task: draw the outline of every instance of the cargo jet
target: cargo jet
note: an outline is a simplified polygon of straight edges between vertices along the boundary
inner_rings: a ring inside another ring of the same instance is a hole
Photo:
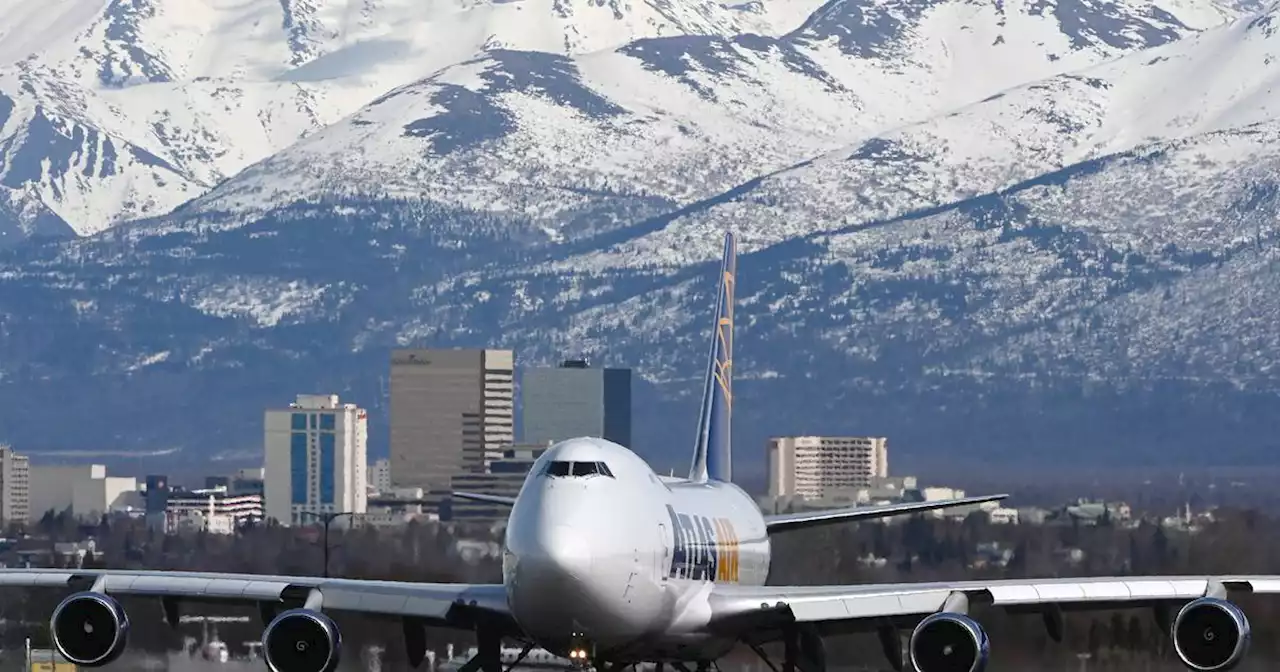
[[[824,672],[824,636],[855,631],[877,632],[888,663],[900,672],[908,660],[917,672],[982,672],[988,663],[989,640],[973,613],[993,608],[1039,613],[1052,639],[1061,639],[1063,611],[1146,607],[1169,634],[1179,659],[1192,671],[1228,670],[1241,661],[1250,640],[1249,620],[1228,598],[1231,593],[1280,593],[1280,576],[1093,577],[859,585],[769,586],[770,535],[798,528],[878,518],[1001,499],[1002,495],[944,501],[767,515],[731,480],[730,440],[735,239],[727,233],[700,416],[688,478],[662,478],[630,450],[599,438],[575,438],[550,447],[535,463],[515,499],[457,492],[455,496],[512,506],[504,543],[502,584],[429,584],[302,577],[151,571],[0,569],[0,586],[63,586],[73,592],[54,609],[51,622],[53,644],[70,662],[93,668],[114,661],[125,648],[130,621],[115,595],[158,596],[170,623],[176,625],[183,603],[221,601],[256,604],[264,622],[263,657],[271,672],[334,672],[342,642],[330,612],[357,612],[398,622],[411,664],[420,665],[427,649],[426,626],[471,630],[477,638],[477,653],[459,672],[502,672],[501,640],[519,641],[527,652],[537,646],[603,672],[643,662],[703,672],[738,645],[751,647],[777,672],[762,645],[781,642],[783,671]],[[899,632],[911,632],[904,655]]]

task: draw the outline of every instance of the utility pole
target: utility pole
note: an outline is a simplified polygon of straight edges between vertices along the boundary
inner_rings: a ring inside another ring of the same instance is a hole
[[[329,532],[330,526],[334,520],[340,517],[354,515],[354,512],[331,512],[317,513],[309,511],[301,511],[302,515],[315,517],[321,520],[324,526],[323,541],[323,578],[329,578]]]

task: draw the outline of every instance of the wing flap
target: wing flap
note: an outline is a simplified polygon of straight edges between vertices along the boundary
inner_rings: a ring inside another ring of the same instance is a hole
[[[769,532],[870,519],[875,519],[947,508],[966,506],[1001,500],[1007,498],[1008,494],[997,494],[956,499],[919,502],[912,502],[882,505],[820,510],[765,516],[766,525]]]
[[[1014,608],[1053,604],[1076,610],[1130,608],[1168,602],[1189,601],[1207,595],[1219,584],[1231,592],[1280,594],[1280,576],[1193,576],[1093,577],[1050,579],[1031,579],[875,585],[755,587],[718,583],[709,597],[713,623],[725,619],[736,621],[755,613],[764,618],[766,613],[787,609],[793,621],[816,623],[924,616],[941,610],[951,594],[962,593],[975,603]]]

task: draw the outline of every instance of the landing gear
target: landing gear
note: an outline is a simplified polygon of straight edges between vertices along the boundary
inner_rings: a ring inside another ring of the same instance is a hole
[[[503,672],[501,661],[501,637],[496,630],[485,627],[480,627],[476,629],[477,641],[477,653],[460,668],[457,672]]]
[[[775,665],[759,645],[754,643],[748,644],[752,649],[773,672],[826,672],[825,646],[818,631],[809,624],[792,624],[783,628],[782,639],[784,650],[784,658],[781,670]]]
[[[588,640],[583,632],[576,631],[571,634],[569,642],[569,659],[576,669],[584,669],[592,665],[591,661],[596,659],[595,647]],[[595,665],[597,669],[603,671],[602,662],[597,660]]]

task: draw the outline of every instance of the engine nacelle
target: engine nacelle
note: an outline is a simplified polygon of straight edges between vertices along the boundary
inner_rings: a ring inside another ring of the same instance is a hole
[[[276,616],[265,629],[262,640],[262,650],[268,669],[272,672],[334,672],[338,664],[341,645],[340,633],[335,623],[327,616],[319,612],[307,609],[290,609]]]
[[[1205,672],[1231,670],[1242,660],[1250,646],[1251,631],[1247,617],[1239,608],[1230,602],[1216,598],[1204,597],[1191,602],[1182,608],[1172,626],[1172,637],[1177,657],[1190,669]]]
[[[958,613],[940,612],[928,616],[919,623],[911,635],[909,643],[909,653],[911,664],[917,672],[984,672],[989,656],[989,640],[982,626],[967,616]]]
[[[127,615],[118,601],[108,595],[94,592],[80,592],[67,597],[55,609],[51,618],[50,629],[54,648],[68,661],[81,667],[100,667],[115,661],[126,649],[129,627]]]

